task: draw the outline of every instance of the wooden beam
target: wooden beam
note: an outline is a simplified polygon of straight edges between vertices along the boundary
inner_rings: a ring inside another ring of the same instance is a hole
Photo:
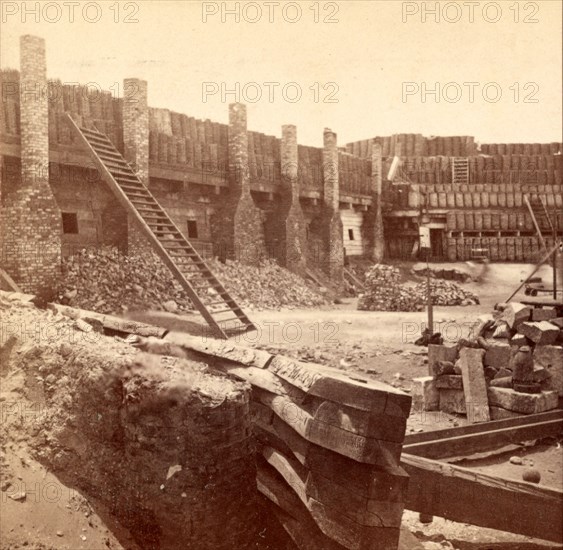
[[[408,454],[402,454],[401,464],[410,476],[406,509],[445,518],[450,520],[519,534],[556,542],[561,542],[563,535],[563,492],[534,484],[503,479],[464,468]]]
[[[437,459],[455,456],[468,455],[479,452],[483,452],[500,448],[507,445],[553,436],[559,436],[563,431],[563,419],[559,418],[546,421],[496,429],[444,438],[437,438],[433,440],[405,445],[402,449],[408,453],[423,457]]]
[[[21,293],[22,291],[9,275],[6,271],[1,268],[0,269],[0,279],[4,281],[11,290],[11,291]]]
[[[558,409],[551,411],[528,415],[524,415],[514,418],[492,421],[485,424],[478,424],[425,432],[415,433],[406,435],[404,441],[405,447],[417,443],[421,443],[427,441],[431,441],[470,434],[480,434],[488,431],[520,426],[524,426],[528,424],[534,424],[551,420],[563,420],[563,410]]]

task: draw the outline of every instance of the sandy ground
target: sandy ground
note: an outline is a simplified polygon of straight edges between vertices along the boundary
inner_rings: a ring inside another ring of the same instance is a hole
[[[412,379],[427,374],[426,349],[413,345],[426,321],[426,313],[365,312],[356,310],[356,299],[344,299],[342,304],[313,310],[249,311],[249,315],[258,327],[258,331],[238,337],[239,343],[259,347],[305,359],[331,365],[363,377],[372,377],[408,392],[412,391]],[[31,457],[26,449],[25,438],[18,438],[17,431],[11,430],[8,438],[1,432],[6,419],[3,413],[0,434],[0,464],[3,472],[9,472],[10,488],[2,482],[0,497],[0,549],[63,550],[118,550],[124,548],[111,531],[111,519],[98,503],[90,503],[74,489],[63,484]],[[435,518],[431,524],[422,524],[416,513],[405,511],[404,525],[415,537],[405,534],[402,550],[459,548],[465,550],[563,548],[530,539]],[[461,307],[435,307],[434,312],[435,330],[441,332],[447,342],[468,334],[480,315],[490,312],[496,302],[504,301],[533,267],[528,265],[491,265],[486,274],[481,274],[481,266],[455,265],[476,275],[483,275],[481,282],[463,285],[480,296],[481,305]],[[542,471],[542,482],[552,487],[563,487],[563,467],[561,449],[547,448],[519,450]],[[194,315],[179,316],[160,312],[136,312],[127,316],[179,330],[193,331],[201,319]],[[438,413],[412,415],[408,424],[408,432],[437,429],[465,423],[465,418]],[[23,382],[16,373],[2,373],[0,368],[0,405],[4,414],[20,398]],[[507,456],[462,464],[508,478],[520,479],[522,466],[510,464]],[[26,490],[26,499],[14,500],[14,487]],[[539,273],[547,283],[551,281],[550,271],[546,268]],[[119,540],[127,540],[127,533],[120,533]],[[133,543],[126,548],[135,549]]]

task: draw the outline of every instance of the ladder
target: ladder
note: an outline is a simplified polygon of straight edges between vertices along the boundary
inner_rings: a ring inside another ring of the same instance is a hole
[[[452,157],[452,184],[469,184],[469,161],[467,157]]]
[[[551,219],[547,210],[547,207],[542,197],[538,196],[535,200],[531,200],[526,194],[524,200],[533,222],[537,234],[540,240],[543,249],[547,252],[547,247],[542,233],[542,229],[548,229],[555,235],[555,227]]]
[[[185,237],[153,195],[138,177],[124,158],[106,135],[96,130],[79,127],[71,116],[67,114],[70,123],[88,150],[106,182],[121,205],[134,220],[153,248],[185,291],[196,308],[206,321],[215,337],[226,339],[230,336],[257,329],[209,268],[196,250]]]

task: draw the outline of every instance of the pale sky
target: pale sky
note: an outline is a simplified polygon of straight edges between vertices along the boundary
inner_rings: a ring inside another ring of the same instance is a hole
[[[46,38],[48,76],[67,82],[95,82],[104,89],[118,90],[125,77],[139,77],[149,81],[149,104],[224,123],[228,122],[228,104],[238,99],[248,105],[249,129],[280,136],[282,124],[296,124],[300,144],[320,146],[325,126],[338,133],[339,146],[351,141],[396,133],[421,133],[425,135],[472,135],[482,142],[539,142],[562,141],[562,2],[556,0],[477,2],[440,2],[439,21],[429,12],[437,2],[412,2],[377,0],[326,2],[240,2],[240,22],[227,13],[237,2],[155,1],[153,0],[79,2],[71,22],[69,1],[43,2],[40,14],[28,13],[24,22],[23,6],[32,11],[36,2],[2,2],[0,67],[19,68],[19,37],[27,33]],[[221,88],[232,91],[239,82],[239,98],[231,94],[221,98]],[[439,83],[441,95],[422,94],[423,85],[432,90]],[[204,103],[201,92],[205,83],[210,93]],[[299,101],[292,102],[298,89],[302,95]],[[256,102],[251,102],[258,92],[263,96]],[[83,13],[85,3],[91,6]]]

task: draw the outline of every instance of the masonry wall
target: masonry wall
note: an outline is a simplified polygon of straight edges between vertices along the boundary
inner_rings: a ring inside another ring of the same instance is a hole
[[[56,287],[60,272],[61,250],[61,214],[49,185],[48,111],[45,47],[44,40],[33,36],[21,36],[20,48],[21,79],[20,83],[21,171],[20,181],[14,187],[2,186],[2,210],[0,235],[2,252],[2,264],[17,284],[26,292],[44,294],[48,298]]]

